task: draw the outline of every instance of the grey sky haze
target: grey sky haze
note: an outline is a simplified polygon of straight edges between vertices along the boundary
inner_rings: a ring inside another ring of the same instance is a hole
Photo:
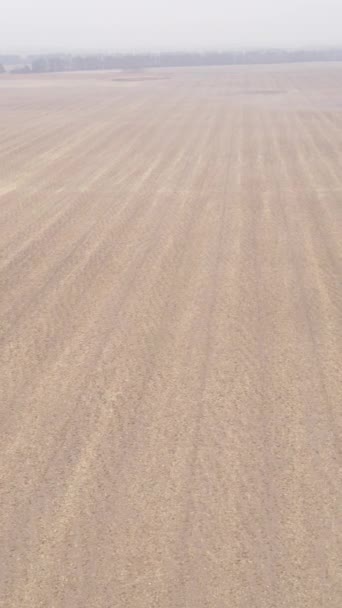
[[[140,0],[7,0],[3,1],[0,15],[0,52],[32,50],[123,50],[208,49],[228,49],[233,47],[302,46],[342,46],[342,0]]]

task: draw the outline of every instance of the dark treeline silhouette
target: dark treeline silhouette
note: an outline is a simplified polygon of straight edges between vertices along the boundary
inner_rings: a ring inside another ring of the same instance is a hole
[[[215,66],[230,65],[308,62],[323,61],[342,61],[342,47],[336,49],[286,50],[272,49],[243,51],[211,52],[172,52],[136,54],[130,53],[122,54],[55,54],[34,55],[24,59],[24,63],[32,66],[28,69],[25,64],[25,72],[30,70],[35,73],[73,71],[122,69],[127,70],[134,70],[157,67]]]

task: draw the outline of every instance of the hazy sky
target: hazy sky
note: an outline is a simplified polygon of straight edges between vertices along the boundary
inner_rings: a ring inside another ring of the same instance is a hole
[[[13,50],[71,50],[75,49],[94,50],[125,50],[194,48],[199,49],[256,46],[283,46],[342,45],[342,0],[3,0],[0,15],[0,51]]]

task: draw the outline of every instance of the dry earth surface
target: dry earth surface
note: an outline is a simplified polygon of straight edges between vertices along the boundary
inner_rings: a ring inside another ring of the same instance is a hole
[[[342,605],[340,507],[342,503],[341,462],[341,349],[342,64],[180,70],[122,77],[112,73],[0,77],[0,155],[1,407],[0,518],[2,554],[0,604],[6,608],[336,608]]]

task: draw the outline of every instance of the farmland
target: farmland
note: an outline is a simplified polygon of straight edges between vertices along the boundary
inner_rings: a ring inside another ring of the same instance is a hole
[[[342,503],[341,448],[342,184],[342,63],[163,70],[132,73],[82,73],[0,76],[0,359],[1,379],[0,540],[3,552],[0,568],[0,605],[5,607],[154,608],[336,608],[342,604],[339,571],[342,538],[337,506]]]

